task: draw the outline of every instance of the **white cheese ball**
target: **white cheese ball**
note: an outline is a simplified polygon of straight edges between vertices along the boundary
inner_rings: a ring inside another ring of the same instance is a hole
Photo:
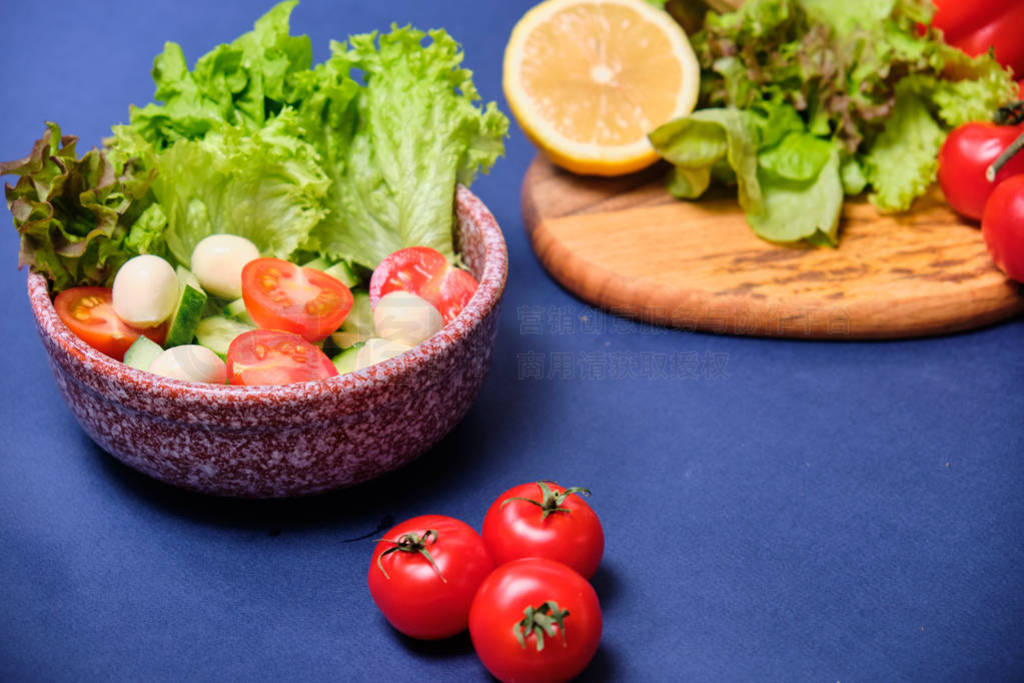
[[[215,234],[205,238],[196,245],[191,256],[191,269],[205,291],[219,297],[230,299],[236,299],[242,296],[241,274],[245,265],[260,257],[259,251],[255,244],[243,237],[227,234]]]
[[[124,322],[137,327],[154,327],[168,319],[174,311],[179,297],[179,283],[174,270],[168,262],[156,255],[140,255],[131,259],[121,266],[115,277],[112,290],[112,301],[114,310]]]
[[[413,347],[402,342],[378,338],[370,338],[359,350],[356,357],[355,370],[357,371],[399,355]]]
[[[227,372],[226,364],[211,350],[201,345],[181,345],[164,350],[151,363],[148,369],[151,373],[174,379],[188,381],[221,384],[225,383]]]
[[[401,290],[391,292],[380,298],[373,312],[375,330],[378,337],[414,346],[428,338],[441,329],[443,324],[441,314],[428,301],[414,294]]]

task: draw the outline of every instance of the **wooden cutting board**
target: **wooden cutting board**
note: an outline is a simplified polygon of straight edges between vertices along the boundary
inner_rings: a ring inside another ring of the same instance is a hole
[[[866,339],[924,336],[970,329],[1006,319],[1024,311],[1024,289],[1006,279],[991,263],[978,227],[960,220],[945,204],[937,189],[917,202],[911,212],[903,215],[881,215],[867,202],[847,202],[842,216],[840,245],[837,249],[778,246],[754,236],[734,198],[725,194],[695,202],[676,201],[664,188],[665,165],[616,179],[579,177],[560,170],[538,155],[525,176],[522,194],[524,221],[534,249],[542,264],[559,283],[588,303],[645,322],[720,333],[807,338]]]

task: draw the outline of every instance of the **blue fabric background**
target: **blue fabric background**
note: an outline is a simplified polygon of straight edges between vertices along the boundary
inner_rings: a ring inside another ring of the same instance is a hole
[[[380,524],[427,512],[454,515],[478,527],[491,499],[515,483],[543,478],[590,487],[608,536],[604,565],[594,579],[607,619],[602,646],[586,680],[986,681],[1024,679],[1024,321],[944,338],[885,343],[816,343],[724,337],[651,328],[600,315],[563,292],[540,268],[525,239],[519,207],[520,181],[534,151],[514,125],[506,158],[474,187],[503,225],[512,261],[493,369],[475,409],[439,446],[406,469],[365,486],[313,499],[259,503],[212,499],[166,487],[120,465],[86,438],[59,397],[33,326],[12,228],[0,239],[4,353],[0,362],[0,680],[142,680],[223,679],[488,680],[466,637],[439,644],[420,644],[397,635],[376,612],[364,585],[372,544],[351,539],[374,533]],[[52,119],[91,146],[151,95],[150,64],[166,39],[181,42],[190,60],[248,29],[270,2],[127,1],[106,3],[4,2],[0,14],[0,159],[21,157]],[[531,3],[524,0],[374,2],[307,0],[293,14],[293,28],[312,36],[318,60],[326,56],[328,40],[401,22],[445,27],[462,42],[483,96],[501,101],[501,56],[510,28]]]

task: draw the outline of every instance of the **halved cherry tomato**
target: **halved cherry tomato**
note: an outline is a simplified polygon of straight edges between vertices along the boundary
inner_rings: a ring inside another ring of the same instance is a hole
[[[601,561],[604,548],[604,536],[602,526],[595,512],[583,499],[580,494],[590,494],[588,490],[577,487],[565,488],[553,482],[542,481],[515,486],[499,496],[487,511],[482,528],[482,535],[492,556],[498,564],[526,557],[544,557],[566,563],[587,579],[594,575]]]
[[[342,282],[327,274],[311,268],[303,268],[284,260],[273,258],[259,258],[246,264],[242,272],[242,292],[246,310],[260,328],[290,331],[312,342],[320,341],[338,329],[353,305],[353,294]]]
[[[949,205],[963,216],[977,220],[981,219],[987,199],[999,183],[1015,174],[1024,173],[1024,154],[1015,155],[999,172],[994,182],[989,182],[985,175],[987,169],[1024,131],[1024,125],[1004,126],[983,122],[973,122],[959,126],[950,133],[939,152],[938,180]]]
[[[986,205],[982,220],[982,233],[989,252],[996,265],[1011,279],[1024,283],[1024,174],[1011,177],[1000,184],[992,193]]]
[[[276,385],[325,379],[337,375],[338,370],[327,356],[316,346],[299,335],[281,331],[260,329],[242,333],[231,342],[227,355],[227,372],[229,383],[235,385]]]
[[[501,565],[484,580],[477,591],[470,608],[469,619],[470,636],[478,657],[491,674],[503,682],[522,681],[537,683],[569,681],[583,671],[598,650],[602,629],[602,614],[595,591],[585,579],[567,565],[544,558],[525,558]]]
[[[54,301],[54,306],[59,317],[71,330],[77,336],[92,347],[117,360],[123,360],[126,351],[142,334],[157,343],[162,344],[166,335],[167,324],[152,328],[142,329],[131,326],[121,320],[115,313],[112,303],[112,289],[103,287],[85,286],[68,289],[58,294]]]
[[[449,637],[466,630],[470,605],[479,586],[495,567],[480,535],[462,521],[442,515],[423,515],[403,522],[389,530],[375,548],[368,572],[368,586],[372,598],[387,620],[399,631],[411,637],[429,640]]]
[[[441,253],[429,247],[409,247],[395,252],[384,259],[374,271],[370,282],[369,293],[371,306],[375,307],[378,300],[389,292],[401,290],[416,294],[431,303],[441,313],[443,321],[448,322],[458,315],[471,298],[477,287],[477,281],[466,271],[453,267]]]

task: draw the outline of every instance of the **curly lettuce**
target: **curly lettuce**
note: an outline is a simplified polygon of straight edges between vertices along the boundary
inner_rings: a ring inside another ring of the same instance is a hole
[[[509,122],[493,102],[482,108],[475,103],[480,99],[468,69],[460,67],[464,55],[456,42],[442,29],[425,33],[410,27],[392,27],[391,33],[356,35],[346,44],[332,43],[333,55],[323,74],[359,68],[365,83],[339,127],[351,130],[351,138],[325,141],[320,155],[330,161],[328,171],[333,181],[327,218],[313,230],[314,246],[331,258],[345,258],[372,269],[387,255],[408,245],[429,246],[452,258],[453,199],[456,183],[470,184],[478,171],[487,171],[502,152]]]
[[[470,184],[478,172],[487,172],[503,151],[509,122],[493,102],[483,107],[458,43],[441,29],[427,33],[408,27],[350,37],[349,43],[332,43],[332,57],[313,67],[310,38],[290,35],[289,19],[296,2],[286,0],[256,21],[253,30],[199,58],[190,70],[181,46],[168,42],[153,64],[156,103],[130,108],[129,124],[115,126],[104,148],[77,157],[74,137],[63,137],[54,123],[27,158],[0,164],[0,172],[22,176],[6,193],[22,241],[20,261],[47,275],[56,291],[80,284],[109,284],[121,263],[138,253],[157,253],[188,267],[193,246],[210,233],[231,233],[250,238],[264,255],[295,259],[322,256],[372,268],[393,251],[408,246],[430,246],[455,260],[452,237],[455,184]]]
[[[674,168],[668,180],[669,191],[683,199],[701,195],[714,177],[739,186],[739,199],[756,234],[772,241],[807,241],[816,245],[835,243],[843,195],[869,191],[868,198],[882,211],[904,211],[936,180],[936,155],[948,131],[964,122],[988,118],[997,107],[1014,98],[1015,86],[1008,71],[1000,67],[990,54],[972,58],[945,44],[937,32],[917,28],[928,23],[934,10],[930,0],[867,0],[859,4],[841,0],[748,0],[739,11],[707,15],[702,29],[691,39],[702,66],[701,109],[687,118],[698,124],[705,111],[722,120],[743,114],[759,134],[744,148],[751,159],[728,158],[728,174],[692,162],[689,146],[699,155],[708,142],[694,127],[671,121],[649,135],[654,147]],[[754,186],[765,200],[750,202]]]
[[[77,137],[63,136],[57,123],[47,123],[47,131],[34,145],[30,154],[25,158],[0,164],[0,175],[11,174],[20,176],[15,186],[7,184],[5,193],[8,207],[20,236],[19,267],[27,265],[46,276],[54,293],[76,285],[110,285],[119,266],[130,257],[156,247],[160,240],[146,235],[154,214],[145,215],[135,200],[145,194],[155,174],[137,171],[132,165],[116,166],[100,150],[92,149],[79,159],[75,150]]]

